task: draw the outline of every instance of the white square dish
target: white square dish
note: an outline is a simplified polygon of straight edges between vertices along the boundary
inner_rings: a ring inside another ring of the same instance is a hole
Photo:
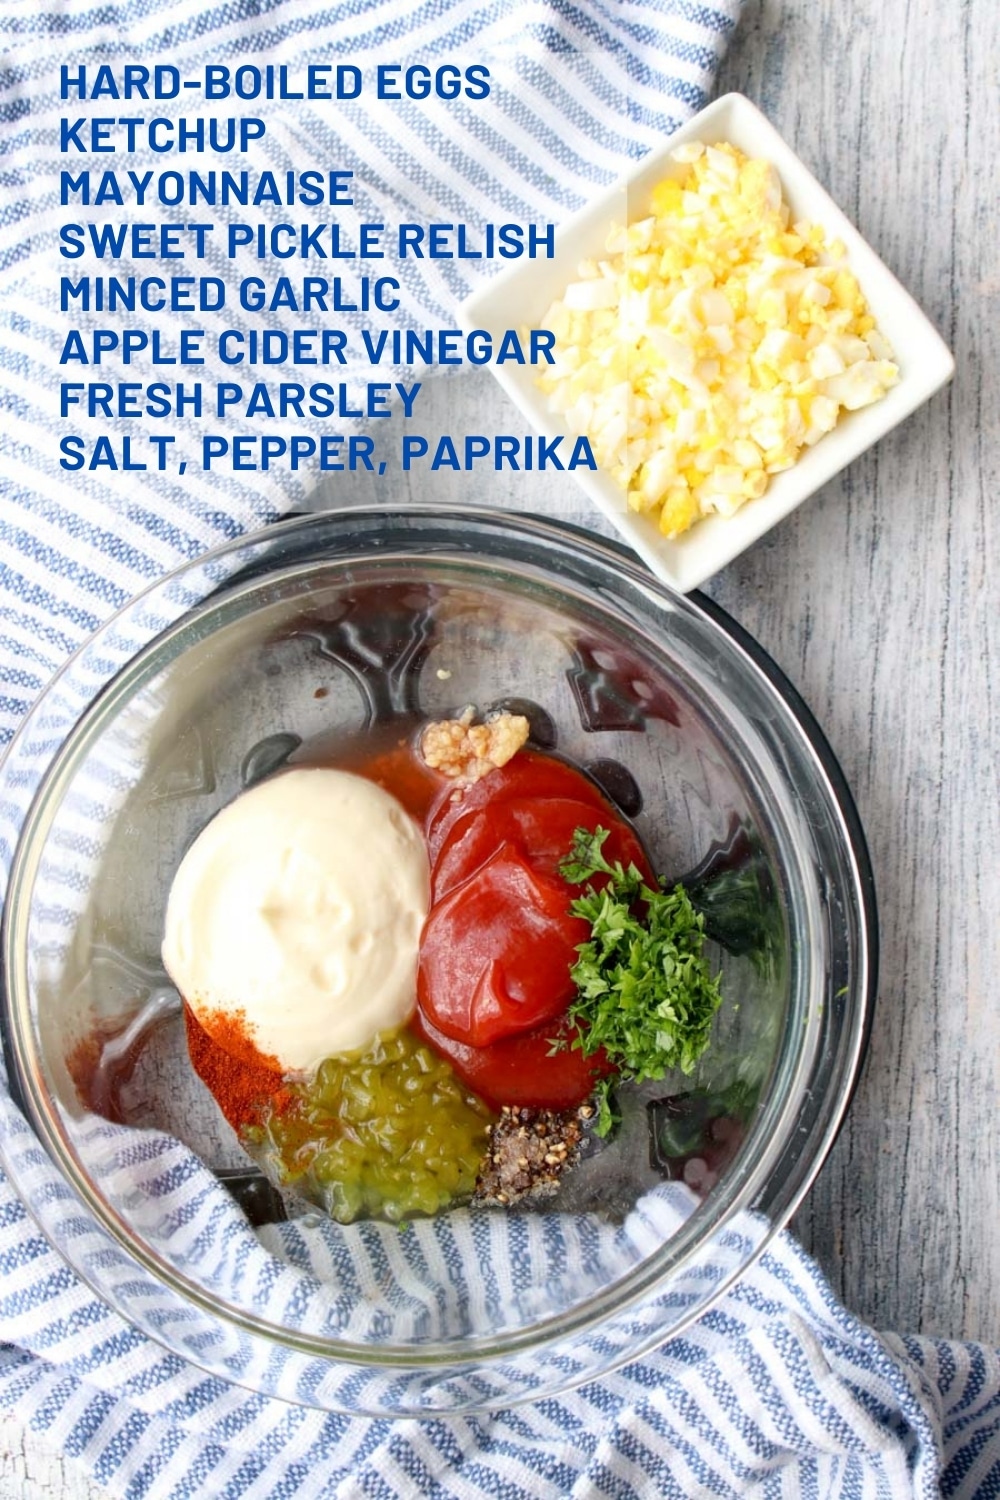
[[[683,142],[729,142],[750,157],[767,159],[776,167],[793,222],[817,223],[846,246],[848,267],[856,276],[878,327],[892,345],[900,379],[879,401],[855,411],[842,412],[835,428],[802,453],[793,466],[772,476],[764,496],[746,503],[733,516],[702,519],[680,537],[666,539],[651,518],[628,510],[622,488],[606,472],[577,469],[574,474],[585,492],[657,576],[682,593],[696,587],[731,561],[938,390],[954,373],[954,359],[933,325],[757,107],[740,94],[728,94],[707,107],[641,161],[634,170],[557,228],[553,258],[517,261],[466,300],[459,311],[465,329],[483,328],[496,338],[507,328],[542,327],[550,306],[576,277],[581,260],[602,258],[609,229],[648,215],[651,190],[666,176],[679,176],[683,170],[670,155]],[[530,366],[491,366],[496,379],[537,431],[550,438],[567,429],[564,418],[550,410],[547,396],[535,384],[537,370]]]

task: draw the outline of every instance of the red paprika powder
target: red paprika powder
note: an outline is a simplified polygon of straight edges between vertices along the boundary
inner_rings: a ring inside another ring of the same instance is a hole
[[[236,1131],[257,1121],[266,1105],[280,1114],[291,1101],[277,1058],[258,1053],[239,1020],[219,1012],[210,1018],[214,1036],[208,1033],[185,1003],[184,1012],[188,1052],[195,1071],[212,1094],[228,1122]]]

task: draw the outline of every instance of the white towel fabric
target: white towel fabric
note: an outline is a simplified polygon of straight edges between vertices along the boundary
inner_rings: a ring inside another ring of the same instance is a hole
[[[61,104],[59,67],[169,63],[191,78],[204,63],[286,64],[299,75],[308,63],[481,62],[489,66],[495,90],[486,103],[373,104],[369,93],[349,107],[290,101],[262,104],[268,134],[254,147],[253,170],[355,169],[355,221],[538,222],[561,218],[702,104],[738,10],[738,0],[430,0],[401,9],[393,0],[233,0],[204,9],[188,0],[137,0],[90,9],[61,4],[7,7],[0,24],[10,54],[3,77],[0,243],[0,383],[6,415],[0,437],[0,744],[5,743],[47,680],[88,634],[139,589],[185,558],[281,513],[304,494],[309,474],[199,472],[201,425],[180,419],[167,471],[68,473],[59,466],[58,441],[69,430],[91,437],[96,424],[58,415],[59,360],[68,328],[122,327],[122,319],[60,309],[59,276],[84,270],[143,275],[163,271],[160,262],[59,259],[59,226],[117,215],[60,204],[60,116],[144,114],[141,103]],[[344,1418],[246,1393],[164,1351],[96,1299],[40,1234],[5,1179],[0,1181],[0,1400],[82,1463],[114,1496],[172,1500],[208,1493],[221,1497],[402,1496],[978,1496],[1000,1495],[1000,1360],[983,1347],[875,1335],[839,1306],[815,1267],[785,1234],[709,1315],[660,1351],[572,1394],[480,1418],[391,1423]],[[151,1133],[129,1157],[133,1171],[153,1162],[165,1192],[181,1190],[246,1251],[246,1275],[296,1274],[316,1296],[335,1290],[321,1235],[309,1242],[294,1225],[252,1234],[187,1150]],[[453,326],[455,303],[489,264],[441,260],[407,263],[398,326]],[[72,1198],[6,1093],[0,1094],[0,1148],[24,1187],[55,1205],[68,1234],[84,1233]],[[68,161],[77,170],[241,169],[237,157],[165,156],[146,149]],[[154,204],[145,220],[298,221],[314,214],[271,206],[182,212]],[[275,262],[229,261],[213,242],[195,273],[225,278],[274,273]],[[210,346],[223,326],[244,330],[261,318],[240,309],[198,316]],[[114,356],[97,368],[71,364],[74,379],[150,378]],[[0,867],[7,872],[21,808],[0,809]],[[213,112],[188,96],[154,106],[168,120]],[[673,1187],[646,1208],[660,1216],[684,1211]],[[189,378],[242,378],[212,359]],[[265,315],[274,329],[303,326],[291,312]],[[761,1230],[749,1216],[732,1227],[734,1243]],[[343,261],[334,268],[350,291],[360,274]],[[294,263],[298,271],[331,275],[331,264]],[[225,105],[213,113],[256,114],[254,104]],[[125,436],[131,421],[115,418],[101,427]],[[348,365],[343,376],[351,384],[371,373]],[[150,312],[134,326],[168,328]],[[189,374],[164,366],[166,381]]]

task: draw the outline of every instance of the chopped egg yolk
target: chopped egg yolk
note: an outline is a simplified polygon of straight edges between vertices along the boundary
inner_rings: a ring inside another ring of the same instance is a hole
[[[578,276],[542,321],[556,337],[554,362],[537,381],[572,429],[590,440],[597,461],[621,484],[631,509],[651,516],[666,537],[678,536],[704,515],[732,515],[837,424],[840,414],[876,402],[898,378],[898,371],[839,242],[828,243],[821,227],[791,222],[775,169],[768,161],[749,159],[731,145],[691,143],[672,153],[684,176],[663,180],[652,193],[650,216],[610,233],[606,258],[579,266]]]

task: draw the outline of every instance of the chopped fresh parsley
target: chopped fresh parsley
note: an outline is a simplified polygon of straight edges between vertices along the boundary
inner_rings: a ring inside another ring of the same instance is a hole
[[[603,1047],[618,1076],[604,1081],[599,1091],[597,1134],[605,1135],[616,1121],[610,1095],[614,1082],[659,1079],[673,1068],[689,1074],[708,1044],[712,1021],[721,1001],[718,977],[713,979],[704,955],[704,921],[680,884],[669,891],[648,886],[636,865],[609,864],[602,852],[609,831],[576,829],[571,851],[559,868],[565,881],[587,887],[571,904],[570,912],[591,924],[591,938],[579,946],[571,975],[579,993],[567,1012],[578,1028],[572,1045],[590,1056]],[[591,883],[596,874],[610,877],[599,891]]]

